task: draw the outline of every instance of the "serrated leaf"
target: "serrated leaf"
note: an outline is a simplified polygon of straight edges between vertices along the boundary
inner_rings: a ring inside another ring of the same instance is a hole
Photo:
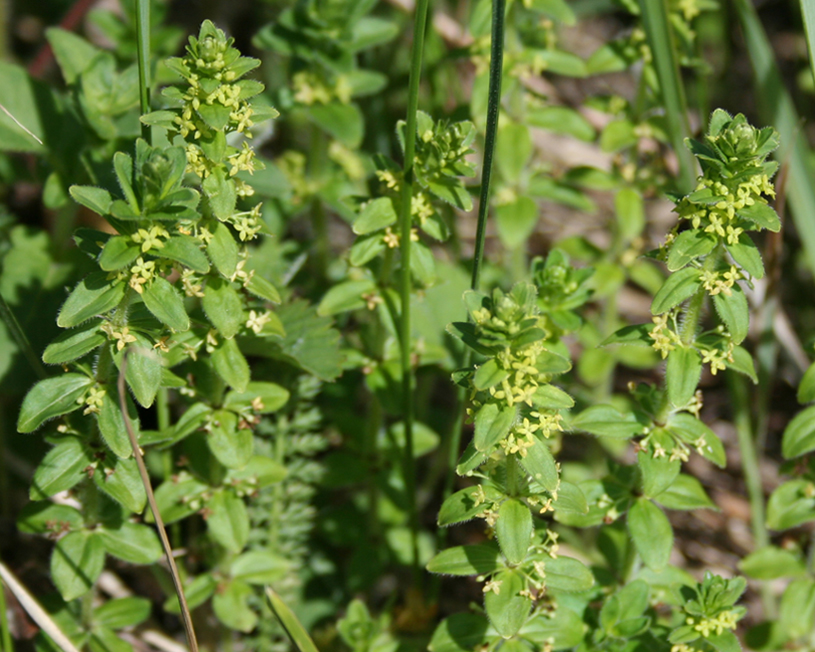
[[[231,218],[235,212],[236,203],[237,199],[236,188],[234,180],[228,177],[223,166],[219,166],[214,168],[202,183],[202,188],[208,200],[213,213],[218,219],[223,220]],[[227,108],[227,118],[230,109]]]
[[[758,378],[753,358],[751,354],[741,346],[735,346],[731,353],[733,361],[725,361],[727,368],[732,369],[749,377],[754,384],[758,384]]]
[[[495,358],[491,358],[478,368],[473,377],[473,383],[476,389],[481,390],[485,390],[497,385],[510,376],[510,372],[499,367]]]
[[[150,407],[161,385],[162,375],[162,366],[159,354],[155,352],[150,342],[143,335],[137,335],[136,340],[127,350],[127,363],[125,373],[127,384],[137,401],[144,407]]]
[[[500,584],[498,593],[491,591],[486,592],[484,598],[486,611],[490,621],[500,635],[506,638],[512,637],[520,630],[527,618],[532,606],[532,601],[521,593],[527,586],[519,571],[507,570],[494,575],[493,581]]]
[[[212,236],[207,245],[207,253],[214,266],[224,276],[228,278],[232,277],[235,273],[239,259],[238,250],[238,246],[229,229],[226,225],[220,222],[216,222],[210,229]]]
[[[113,271],[121,269],[136,260],[141,253],[140,246],[132,242],[128,236],[123,236],[119,235],[111,238],[105,243],[99,258],[99,266],[106,271]]]
[[[212,352],[211,357],[213,366],[221,378],[231,387],[239,392],[245,391],[250,380],[250,368],[235,339],[226,339],[219,342]]]
[[[726,247],[734,261],[746,271],[754,278],[759,279],[763,278],[765,272],[761,254],[758,248],[747,233],[743,233],[739,235],[738,242],[734,244],[726,243]]]
[[[89,353],[107,341],[105,335],[99,331],[99,321],[82,327],[62,333],[49,344],[43,353],[42,360],[47,364],[65,364],[78,359]]]
[[[781,227],[780,219],[774,209],[766,203],[760,202],[755,202],[754,204],[741,208],[735,212],[740,217],[749,220],[761,229],[767,229],[773,232],[779,232]]]
[[[362,209],[353,222],[353,232],[357,235],[366,235],[383,229],[393,224],[397,221],[397,216],[393,205],[393,201],[388,197],[381,197],[366,202]]]
[[[559,479],[556,462],[547,444],[538,438],[534,436],[532,445],[526,449],[526,456],[519,460],[521,464],[531,476],[533,480],[542,486],[547,491],[555,491],[558,487],[559,483]]]
[[[102,216],[108,215],[112,200],[110,193],[106,189],[90,186],[82,186],[74,185],[69,188],[69,193],[74,200],[81,205]]]
[[[717,243],[717,239],[700,229],[693,229],[680,233],[671,245],[670,251],[667,261],[667,266],[670,272],[674,272],[684,267],[696,258],[706,255],[711,252]]]
[[[701,455],[721,468],[726,465],[726,457],[724,447],[717,435],[707,426],[694,416],[686,412],[681,412],[671,415],[666,428],[685,442],[694,446]]]

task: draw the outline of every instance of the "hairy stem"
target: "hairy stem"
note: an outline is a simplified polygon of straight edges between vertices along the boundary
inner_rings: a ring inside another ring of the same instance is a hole
[[[198,652],[198,646],[190,611],[187,604],[180,575],[173,556],[172,550],[160,512],[156,502],[149,477],[138,441],[129,418],[126,400],[125,375],[131,349],[127,349],[122,359],[118,380],[119,407],[122,415],[142,482],[146,492],[147,498],[165,554],[181,609],[182,618],[189,647],[191,652]]]
[[[401,313],[400,318],[400,346],[402,373],[402,407],[405,438],[403,461],[411,533],[412,565],[414,586],[419,588],[423,580],[419,564],[418,541],[419,526],[416,495],[415,465],[413,450],[413,370],[411,356],[411,319],[410,306],[412,286],[411,271],[411,237],[412,227],[411,204],[413,187],[417,109],[429,0],[418,0],[415,11],[411,66],[410,70],[407,117],[404,137],[405,143],[404,173],[400,212],[400,249],[401,259],[400,282]]]

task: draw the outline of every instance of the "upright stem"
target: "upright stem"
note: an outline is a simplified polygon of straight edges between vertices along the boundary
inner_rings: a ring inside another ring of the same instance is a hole
[[[173,556],[172,550],[154,494],[138,441],[129,417],[126,399],[125,376],[130,350],[126,350],[122,360],[118,378],[119,407],[121,412],[147,498],[165,554],[181,610],[182,618],[189,647],[191,652],[198,652],[198,646],[190,611],[187,604],[180,575]]]
[[[491,177],[497,132],[501,96],[504,38],[505,0],[494,0],[493,5],[488,100],[484,157],[483,161],[475,248],[471,284],[471,288],[476,291],[479,286],[481,264],[483,259]]]
[[[763,548],[769,544],[769,535],[766,525],[764,505],[765,500],[758,461],[758,456],[751,426],[750,403],[744,381],[735,372],[728,372],[727,377],[731,395],[733,400],[734,420],[736,427],[744,477],[748,492],[751,516],[751,526],[756,550]],[[773,594],[768,584],[764,583],[761,590],[762,600],[766,618],[771,619],[776,616],[776,606]]]
[[[412,565],[414,586],[419,589],[423,580],[419,564],[418,541],[419,523],[417,507],[413,437],[413,379],[411,353],[411,321],[410,306],[412,285],[411,272],[411,241],[412,225],[411,206],[414,170],[416,127],[416,117],[429,0],[418,0],[416,5],[408,95],[408,106],[404,140],[405,145],[400,217],[401,223],[400,253],[401,257],[400,283],[401,315],[399,331],[402,373],[402,408],[405,437],[404,464],[405,485],[411,529]]]
[[[150,44],[150,0],[136,0],[136,18],[137,52],[139,83],[140,111],[142,115],[150,112],[150,91],[149,66]],[[150,126],[142,123],[141,128],[142,138],[152,145],[152,135]]]
[[[14,652],[13,642],[12,641],[7,614],[7,609],[5,597],[5,589],[1,582],[0,584],[0,633],[2,636],[2,652]]]

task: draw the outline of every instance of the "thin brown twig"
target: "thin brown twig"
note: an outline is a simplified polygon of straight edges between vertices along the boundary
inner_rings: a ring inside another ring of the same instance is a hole
[[[131,445],[148,501],[165,554],[181,609],[182,618],[190,652],[198,652],[198,646],[190,611],[187,604],[183,589],[182,582],[174,558],[172,549],[154,495],[149,477],[136,436],[129,418],[126,400],[125,377],[128,355],[132,349],[127,349],[123,357],[118,378],[118,384],[119,404]]]

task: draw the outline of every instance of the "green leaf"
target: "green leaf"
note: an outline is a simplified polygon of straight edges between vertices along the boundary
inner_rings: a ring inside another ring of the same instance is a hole
[[[269,302],[278,304],[281,303],[281,298],[278,290],[271,282],[261,276],[256,272],[245,284],[245,288],[252,294]]]
[[[93,476],[94,483],[105,493],[129,510],[136,513],[141,513],[144,509],[147,500],[144,486],[141,479],[135,459],[118,459],[112,466],[107,463],[99,466]]]
[[[133,647],[129,642],[118,636],[116,632],[104,627],[96,627],[91,633],[88,642],[88,646],[89,652],[134,652]]]
[[[500,507],[495,529],[496,534],[501,550],[511,564],[515,565],[519,564],[526,558],[534,528],[532,519],[532,515],[528,506],[520,500],[512,498],[503,502]]]
[[[765,272],[761,254],[758,248],[747,233],[743,233],[739,235],[738,242],[735,244],[726,243],[726,247],[734,261],[746,271],[754,278],[759,279],[763,278]]]
[[[668,395],[673,405],[680,408],[686,406],[693,398],[701,378],[702,364],[699,352],[693,348],[680,346],[669,352],[666,367],[666,382]]]
[[[241,580],[232,580],[225,584],[220,585],[213,596],[212,604],[214,613],[219,620],[228,627],[248,634],[255,628],[258,618],[254,611],[249,606],[249,600],[254,596],[254,592],[250,586]]]
[[[217,588],[219,582],[210,574],[202,574],[192,580],[187,582],[184,591],[188,607],[191,610],[205,603],[213,594]],[[180,614],[181,610],[177,596],[173,593],[164,603],[163,608],[167,611],[174,614]]]
[[[238,430],[238,418],[233,412],[226,410],[217,410],[213,415],[207,441],[209,448],[218,461],[226,467],[239,469],[245,467],[252,455],[254,446],[254,438],[251,430],[244,429]]]
[[[348,148],[355,149],[360,145],[364,132],[364,121],[362,113],[356,105],[350,104],[341,104],[336,101],[329,104],[316,104],[307,108],[305,112],[313,122]]]
[[[230,576],[250,584],[261,585],[273,583],[280,580],[290,572],[292,564],[290,560],[266,550],[254,550],[242,554],[233,561],[230,566]]]
[[[546,106],[532,108],[527,111],[526,120],[528,125],[552,131],[559,134],[564,134],[588,142],[593,141],[596,135],[593,126],[577,111],[567,106]]]
[[[374,281],[367,279],[343,282],[330,288],[321,301],[317,310],[319,316],[328,316],[362,308],[366,306],[366,301],[362,295],[378,293]]]
[[[810,577],[794,579],[786,588],[779,605],[779,619],[777,623],[778,627],[791,640],[799,639],[811,633],[812,629],[812,623],[815,618],[815,581]]]
[[[537,437],[533,437],[533,445],[526,449],[526,456],[519,460],[521,464],[531,476],[533,480],[539,484],[546,490],[552,492],[558,488],[559,478],[556,463],[547,443]]]
[[[797,398],[798,402],[803,404],[815,401],[815,364],[812,364],[804,374],[798,387]]]
[[[815,520],[815,497],[812,490],[812,482],[804,479],[796,479],[784,483],[772,492],[767,505],[767,524],[769,528],[776,530],[786,530],[806,523]]]
[[[437,522],[440,527],[444,527],[470,520],[485,508],[480,504],[476,504],[474,496],[476,489],[475,487],[469,487],[456,492],[445,499],[440,509]]]
[[[643,495],[649,498],[654,498],[661,495],[665,490],[669,488],[678,476],[681,466],[679,460],[671,460],[666,456],[655,458],[650,451],[639,451],[638,456],[638,466],[642,477]]]
[[[793,418],[785,429],[782,439],[782,454],[785,459],[790,459],[804,455],[815,450],[815,404],[805,409]]]
[[[19,532],[31,534],[44,534],[82,529],[84,525],[84,517],[78,509],[65,505],[56,504],[49,501],[32,501],[23,506],[20,511],[16,524]]]
[[[206,256],[201,249],[201,243],[196,239],[187,235],[175,235],[164,242],[162,249],[154,251],[157,255],[180,263],[196,272],[203,274],[209,272],[210,266]],[[224,227],[229,238],[232,239],[228,229]]]
[[[625,242],[629,242],[640,235],[645,227],[645,218],[643,200],[641,194],[636,190],[632,188],[623,188],[615,194],[614,202],[619,234]]]
[[[125,521],[121,526],[115,529],[101,528],[98,534],[108,554],[130,563],[143,565],[156,563],[164,553],[157,535],[153,529],[146,525]]]
[[[487,451],[491,449],[508,434],[515,420],[517,409],[506,404],[488,403],[481,407],[475,417],[475,426],[474,441],[476,449],[480,451]]]
[[[737,215],[752,222],[761,229],[767,229],[773,232],[779,232],[781,227],[780,219],[774,209],[766,203],[757,202],[749,206],[746,206],[736,211]]]
[[[672,274],[668,277],[654,297],[651,309],[652,315],[659,315],[673,308],[692,296],[699,290],[699,283],[700,271],[693,267],[687,267]]]
[[[427,570],[432,573],[461,576],[490,574],[500,568],[499,549],[493,545],[483,544],[475,544],[476,545],[459,546],[443,550],[433,557],[427,565]]]
[[[128,627],[132,627],[142,623],[150,616],[152,605],[150,601],[144,598],[134,597],[127,597],[110,600],[101,605],[93,611],[93,621],[95,625],[116,630]]]
[[[190,326],[190,321],[185,308],[183,300],[180,295],[168,281],[161,277],[155,277],[152,282],[145,286],[142,292],[142,298],[149,311],[157,318],[175,332],[182,332],[188,330]]]
[[[561,603],[553,614],[539,614],[526,623],[519,633],[523,638],[531,641],[542,648],[548,643],[552,644],[554,650],[561,650],[575,648],[583,641],[585,626],[581,617],[570,608]]]
[[[497,385],[510,376],[510,372],[499,367],[496,358],[491,358],[477,369],[473,377],[473,384],[476,389],[481,390],[486,390],[493,386]]]
[[[633,145],[637,143],[638,139],[633,124],[627,120],[616,120],[607,124],[601,133],[600,144],[602,151],[607,152],[615,152]]]
[[[697,258],[709,254],[713,249],[717,243],[717,239],[700,229],[693,229],[680,233],[671,245],[670,251],[667,261],[667,266],[670,272],[674,272],[684,267]]]
[[[269,382],[254,381],[247,384],[246,388],[243,392],[231,391],[225,397],[224,408],[238,412],[246,410],[252,410],[260,414],[274,413],[286,404],[290,396],[288,391],[279,385]]]
[[[666,429],[672,432],[684,442],[696,447],[700,455],[701,455],[723,469],[726,464],[726,455],[723,445],[717,435],[708,427],[694,416],[686,412],[680,412],[670,416]]]
[[[412,274],[418,285],[425,287],[429,287],[433,285],[437,278],[435,267],[435,260],[432,252],[430,248],[419,240],[418,242],[413,243],[410,264]]]
[[[99,331],[99,322],[94,322],[80,328],[61,333],[45,349],[42,358],[46,364],[66,364],[80,358],[94,350],[106,341],[105,335]]]
[[[66,84],[70,85],[74,84],[79,76],[87,67],[89,63],[100,50],[81,37],[63,29],[57,28],[48,28],[45,33],[61,71]]]
[[[353,232],[357,235],[366,235],[385,228],[393,224],[397,221],[397,216],[393,206],[393,202],[391,198],[387,197],[382,197],[367,201],[353,223]]]
[[[209,278],[206,285],[205,294],[202,300],[202,305],[209,321],[219,332],[222,337],[230,339],[236,335],[244,324],[243,305],[240,296],[227,280],[220,278]]]
[[[207,253],[214,266],[224,276],[228,278],[232,277],[236,271],[239,258],[238,247],[228,227],[220,222],[216,222],[210,229],[212,236],[207,245]]]
[[[112,382],[105,386],[106,392],[97,419],[98,427],[103,439],[110,449],[120,458],[129,458],[132,454],[132,448],[119,405],[117,388]],[[132,402],[128,396],[127,404],[131,424],[137,437],[139,436],[139,421],[138,414]]]
[[[780,548],[773,545],[767,545],[750,554],[739,562],[739,570],[750,578],[762,580],[772,580],[785,577],[799,577],[806,574],[806,565],[800,553]]]
[[[250,380],[250,371],[248,363],[241,352],[236,339],[225,339],[218,343],[211,355],[212,364],[219,375],[229,386],[239,392],[245,392]]]
[[[69,193],[74,200],[81,205],[102,216],[108,215],[112,201],[110,193],[106,189],[90,186],[83,186],[73,185],[69,187]]]
[[[155,352],[149,341],[143,335],[136,335],[137,341],[127,348],[128,354],[125,375],[128,385],[137,401],[144,407],[151,406],[161,385],[162,375],[162,367],[160,355]]]
[[[240,553],[247,543],[250,527],[248,514],[243,500],[227,489],[215,492],[207,504],[210,514],[207,523],[208,532],[213,539],[231,552]]]
[[[17,428],[19,432],[26,433],[34,431],[44,422],[55,417],[72,412],[82,406],[82,399],[94,381],[83,374],[67,373],[56,377],[43,380],[39,382],[31,388],[23,401],[18,417]]]
[[[627,519],[628,530],[641,557],[646,566],[652,570],[659,571],[667,565],[673,545],[673,532],[670,524],[664,513],[647,498],[640,498],[630,508]]]
[[[532,605],[532,601],[520,593],[526,589],[526,584],[519,571],[511,570],[506,570],[495,574],[493,581],[498,582],[499,592],[491,591],[486,592],[484,596],[486,612],[492,624],[500,635],[505,638],[509,638],[517,634],[529,615]]]
[[[728,361],[725,362],[728,368],[748,376],[754,384],[758,384],[758,379],[753,358],[751,354],[741,346],[735,346],[731,353],[733,360],[732,362]]]
[[[547,589],[569,592],[581,592],[590,589],[594,584],[594,578],[591,572],[582,562],[569,557],[559,556],[545,561],[545,570],[546,574],[545,583]]]
[[[51,557],[51,578],[65,601],[69,601],[81,596],[91,589],[104,568],[105,552],[101,541],[96,533],[88,531],[78,531],[69,533],[57,542]]]
[[[429,652],[470,652],[488,643],[487,633],[488,627],[488,621],[483,615],[469,612],[455,613],[441,622],[435,630],[428,646]]]
[[[654,326],[653,324],[644,324],[640,325],[632,325],[621,328],[603,341],[599,346],[606,346],[612,344],[625,344],[638,345],[652,347],[654,340],[649,336]]]
[[[79,439],[73,436],[69,436],[59,441],[45,456],[35,471],[30,490],[30,499],[35,500],[42,500],[60,492],[70,489],[86,476],[83,472],[92,461],[92,457]]]
[[[128,265],[137,259],[141,253],[140,246],[132,242],[128,236],[123,236],[119,235],[111,238],[106,242],[99,258],[99,264],[102,269],[106,271],[113,271],[118,270]]]
[[[575,484],[565,481],[561,481],[553,507],[558,517],[564,514],[571,514],[584,515],[588,513],[588,506],[586,498],[582,490]]]
[[[202,183],[202,188],[208,200],[214,215],[220,220],[230,219],[235,212],[237,197],[234,179],[228,177],[224,167],[221,165],[214,168]],[[217,262],[213,261],[220,270]]]
[[[703,508],[712,509],[718,509],[705,491],[701,483],[694,476],[679,474],[668,487],[655,496],[655,500],[666,508],[676,510],[694,510]]]
[[[571,429],[590,433],[599,436],[603,436],[621,439],[626,439],[643,434],[643,425],[638,422],[634,414],[628,412],[624,415],[610,405],[597,405],[584,410],[571,421]]]
[[[539,209],[537,203],[528,196],[520,196],[512,202],[498,205],[495,210],[495,216],[497,229],[500,239],[507,249],[513,250],[523,245],[532,233],[537,223],[539,215]]]
[[[269,604],[278,621],[299,652],[319,652],[305,629],[292,611],[272,589],[271,587],[266,587],[266,594]]]
[[[125,289],[125,283],[114,280],[109,280],[107,272],[93,272],[79,283],[69,296],[61,308],[57,323],[61,328],[69,328],[80,324],[98,315],[105,314],[117,306],[124,299]]]
[[[741,344],[747,336],[749,328],[749,309],[746,297],[740,286],[736,284],[732,288],[729,296],[723,292],[713,296],[713,302],[717,312],[729,332],[735,345]]]

